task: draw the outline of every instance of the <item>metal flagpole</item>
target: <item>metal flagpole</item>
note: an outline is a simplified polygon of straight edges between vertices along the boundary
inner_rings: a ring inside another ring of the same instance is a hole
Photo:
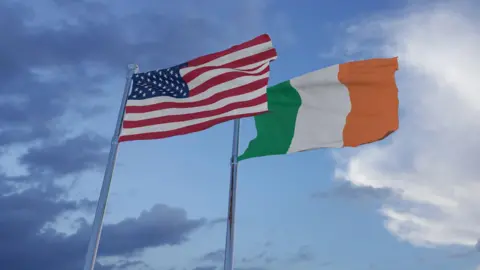
[[[226,240],[225,252],[224,265],[224,270],[233,270],[233,257],[234,237],[235,213],[236,197],[237,181],[238,151],[239,141],[240,119],[234,119],[234,128],[233,141],[231,161],[230,182],[229,196],[228,213],[227,227]]]
[[[126,104],[132,80],[132,75],[138,72],[138,65],[129,63],[122,101],[119,111],[116,127],[112,138],[110,151],[101,189],[97,205],[96,211],[92,228],[92,232],[85,260],[84,270],[93,270],[95,266],[96,260],[105,212],[108,196],[116,159],[118,147],[118,140],[120,135],[124,114]]]

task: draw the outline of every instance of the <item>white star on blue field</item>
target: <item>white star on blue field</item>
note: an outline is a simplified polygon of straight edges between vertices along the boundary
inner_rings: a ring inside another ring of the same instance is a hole
[[[163,69],[144,72],[145,73],[135,74],[133,77],[132,91],[130,92],[129,99],[137,100],[146,99],[159,96],[167,96],[175,98],[184,98],[188,97],[189,91],[187,84],[181,77],[179,70],[182,66],[176,66]]]

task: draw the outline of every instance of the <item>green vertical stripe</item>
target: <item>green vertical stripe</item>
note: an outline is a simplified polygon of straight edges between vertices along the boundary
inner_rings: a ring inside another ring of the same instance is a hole
[[[291,144],[295,129],[295,124],[298,111],[301,104],[301,98],[297,91],[291,86],[290,81],[286,81],[271,87],[267,88],[268,104],[269,112],[254,117],[257,133],[257,137],[250,142],[246,150],[237,160],[242,160],[250,158],[271,155],[286,154]]]

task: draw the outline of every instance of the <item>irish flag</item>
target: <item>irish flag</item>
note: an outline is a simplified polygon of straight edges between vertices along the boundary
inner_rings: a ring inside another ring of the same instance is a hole
[[[292,153],[321,148],[353,147],[381,140],[398,129],[399,124],[398,115],[398,91],[395,80],[395,73],[398,68],[398,62],[396,58],[388,58],[372,59],[343,63],[318,70],[278,84],[267,89],[268,103],[269,112],[255,117],[257,137],[250,142],[247,149],[238,159],[242,160],[255,157]]]

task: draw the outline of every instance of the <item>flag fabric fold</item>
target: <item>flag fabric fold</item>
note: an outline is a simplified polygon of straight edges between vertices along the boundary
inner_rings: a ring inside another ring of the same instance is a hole
[[[278,58],[269,35],[265,34],[251,40],[222,51],[199,57],[186,63],[165,69],[150,71],[133,75],[132,89],[128,97],[119,142],[125,141],[157,139],[186,134],[204,130],[218,124],[229,120],[261,114],[268,110],[266,89],[268,84],[270,68],[270,62]]]
[[[255,116],[257,135],[249,144],[244,153],[240,156],[239,160],[263,156],[285,154],[321,148],[353,147],[381,140],[398,129],[399,124],[398,115],[398,91],[395,80],[395,73],[398,69],[398,58],[383,58],[349,62],[320,69],[278,84],[267,89],[268,103],[269,112]]]

